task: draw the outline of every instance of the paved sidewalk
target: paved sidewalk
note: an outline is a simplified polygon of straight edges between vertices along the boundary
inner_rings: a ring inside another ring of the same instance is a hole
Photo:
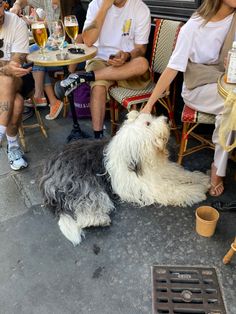
[[[236,284],[236,255],[230,265],[223,265],[222,260],[235,235],[236,223],[236,212],[222,213],[215,235],[211,238],[204,238],[197,235],[194,230],[195,217],[194,213],[197,206],[186,208],[179,208],[150,206],[145,208],[138,208],[127,203],[119,204],[112,216],[112,226],[104,228],[91,228],[86,231],[86,237],[80,246],[74,248],[62,235],[57,225],[57,221],[43,205],[37,182],[41,167],[52,151],[64,145],[66,137],[71,129],[71,120],[60,118],[54,121],[47,121],[49,138],[45,140],[37,130],[26,130],[26,137],[29,149],[27,156],[30,166],[23,171],[15,172],[9,168],[6,152],[6,142],[0,150],[0,300],[0,314],[89,314],[151,314],[151,268],[152,264],[167,265],[194,265],[215,266],[218,271],[221,285],[229,314],[236,314],[235,288]],[[212,153],[207,150],[186,158],[185,167],[205,171],[210,167]],[[230,161],[226,183],[226,192],[220,199],[227,202],[235,199],[236,183],[233,179],[236,166]],[[90,132],[90,121],[81,121],[84,130]],[[171,152],[172,158],[176,158],[176,145],[172,139]],[[214,199],[209,197],[203,204],[210,204]]]

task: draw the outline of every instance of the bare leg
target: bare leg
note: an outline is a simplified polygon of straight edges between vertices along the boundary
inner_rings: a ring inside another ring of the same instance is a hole
[[[217,169],[213,162],[212,164],[211,167],[211,187],[209,191],[209,194],[212,196],[219,196],[224,192],[223,177],[217,175]]]
[[[53,88],[51,84],[48,84],[44,86],[44,88],[50,103],[50,112],[46,117],[47,120],[52,120],[57,118],[57,117],[60,113],[63,107],[63,102],[60,100],[56,98]]]
[[[40,98],[44,97],[44,82],[45,72],[43,71],[35,71],[33,72],[32,72],[35,82],[35,92],[34,97],[36,98]]]
[[[13,137],[17,135],[18,129],[21,121],[24,104],[24,100],[22,96],[18,93],[17,93],[15,98],[12,115],[9,122],[7,129],[7,135]]]
[[[51,84],[46,84],[48,85],[44,85],[44,89],[46,93],[50,104],[53,105],[54,105],[57,100],[58,102],[58,100],[55,95],[53,88]]]
[[[13,107],[15,95],[14,79],[12,77],[8,76],[0,76],[1,81],[0,92],[0,125],[7,126],[9,122]]]
[[[148,62],[145,58],[141,57],[136,57],[138,58],[133,59],[130,61],[119,67],[115,67],[111,66],[104,68],[95,71],[95,79],[98,80],[114,80],[114,81],[127,79],[130,78],[143,74],[148,70],[149,66]]]
[[[103,128],[103,123],[105,114],[106,94],[106,88],[103,86],[94,86],[91,92],[90,108],[92,117],[92,126],[94,131],[101,131]]]

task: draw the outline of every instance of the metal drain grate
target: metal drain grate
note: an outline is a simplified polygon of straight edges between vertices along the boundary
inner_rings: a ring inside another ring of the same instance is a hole
[[[152,266],[152,273],[153,293],[152,297],[153,313],[164,314],[226,314],[226,312],[221,293],[216,272],[214,268],[200,267],[163,266]]]

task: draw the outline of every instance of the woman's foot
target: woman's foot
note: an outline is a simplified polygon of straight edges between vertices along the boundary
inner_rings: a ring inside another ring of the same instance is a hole
[[[209,192],[210,195],[213,196],[217,197],[221,195],[224,191],[223,177],[221,177],[216,174],[217,170],[217,169],[214,164],[215,163],[212,163],[211,168],[211,186]]]
[[[35,102],[37,107],[44,107],[48,105],[47,100],[45,97],[39,97],[41,98],[34,97]],[[34,104],[32,103],[32,99],[28,99],[24,101],[24,106],[27,107],[34,107]]]
[[[52,105],[51,103],[50,108],[50,113],[44,117],[48,120],[52,120],[57,118],[57,117],[60,113],[63,107],[64,103],[62,101],[58,100]]]

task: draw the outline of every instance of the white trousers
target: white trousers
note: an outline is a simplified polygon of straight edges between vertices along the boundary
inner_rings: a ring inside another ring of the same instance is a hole
[[[228,153],[223,149],[219,143],[219,130],[221,119],[222,114],[224,107],[224,99],[219,94],[217,88],[217,83],[213,83],[198,87],[193,90],[188,90],[184,83],[183,85],[182,96],[186,104],[193,109],[206,113],[212,114],[216,115],[215,128],[213,133],[212,140],[215,145],[214,164],[217,169],[216,175],[224,177],[226,174],[226,170],[228,158]],[[227,141],[227,145],[231,144],[235,140],[236,132],[231,132],[228,137]]]

